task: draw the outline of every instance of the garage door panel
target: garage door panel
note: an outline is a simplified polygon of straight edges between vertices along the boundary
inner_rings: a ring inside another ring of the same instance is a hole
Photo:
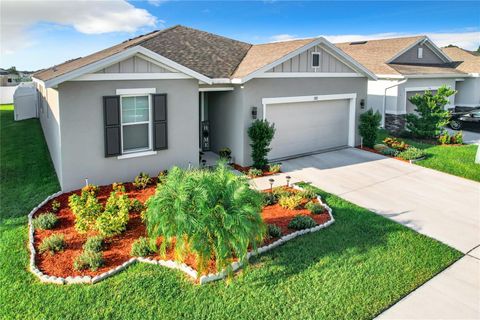
[[[271,122],[275,123],[276,131],[274,139],[271,144],[272,151],[268,154],[270,159],[274,159],[312,152],[334,147],[345,146],[348,144],[348,114],[349,100],[337,100],[335,101],[327,101],[307,102],[267,105],[267,119]]]

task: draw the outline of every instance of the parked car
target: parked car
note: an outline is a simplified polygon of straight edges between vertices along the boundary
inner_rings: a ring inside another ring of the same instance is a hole
[[[450,123],[449,121],[449,125],[452,129],[456,130],[459,130],[463,128],[467,128],[467,127],[480,129],[480,108],[476,109],[466,112],[452,113]]]

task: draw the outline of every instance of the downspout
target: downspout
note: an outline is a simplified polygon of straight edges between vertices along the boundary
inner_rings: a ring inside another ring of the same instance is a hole
[[[398,86],[402,84],[407,82],[408,78],[397,83],[396,84],[385,88],[384,91],[382,106],[382,128],[385,128],[385,118],[386,100],[386,96],[387,90]]]

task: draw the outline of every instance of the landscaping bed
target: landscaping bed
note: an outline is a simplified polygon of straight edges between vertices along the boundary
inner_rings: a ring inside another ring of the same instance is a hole
[[[94,270],[90,269],[78,270],[74,267],[74,260],[83,253],[86,240],[96,236],[100,233],[91,230],[81,234],[75,227],[75,215],[69,204],[69,198],[73,195],[80,196],[81,191],[77,190],[69,193],[62,194],[49,200],[33,215],[34,219],[52,211],[55,204],[60,207],[54,211],[58,221],[52,229],[43,230],[37,228],[34,233],[35,261],[38,268],[44,274],[61,278],[85,276],[95,277],[120,266],[132,258],[132,246],[137,239],[147,236],[147,231],[140,212],[131,209],[125,231],[118,235],[104,238],[101,252],[103,256],[103,264]],[[285,236],[307,227],[293,228],[289,225],[294,218],[298,216],[312,218],[315,223],[312,227],[324,224],[329,221],[331,216],[325,207],[320,206],[315,194],[307,194],[311,199],[302,197],[302,191],[289,187],[278,187],[273,189],[273,193],[269,190],[262,192],[265,198],[275,198],[274,203],[263,206],[261,216],[266,225],[276,225],[280,230],[280,234],[270,235],[266,234],[259,247],[268,246]],[[131,201],[135,199],[144,203],[154,194],[157,187],[157,179],[152,180],[144,189],[138,189],[131,183],[123,183],[124,193]],[[40,253],[41,243],[54,234],[63,234],[65,244],[63,249],[53,254],[49,252]],[[103,207],[116,187],[111,185],[98,187],[96,198]],[[172,245],[167,250],[165,256],[161,256],[158,252],[144,256],[154,260],[177,260]],[[195,270],[198,269],[197,258],[192,254],[187,254],[181,262]],[[295,208],[284,208],[278,201],[279,197],[291,197],[296,198]],[[215,259],[208,262],[208,267],[202,271],[203,275],[216,273]],[[305,207],[309,205],[315,206],[319,211],[314,214]],[[162,238],[158,237],[156,241],[157,248],[161,246]],[[238,261],[235,257],[231,262]]]
[[[262,177],[274,175],[282,172],[280,168],[280,165],[276,165],[278,169],[279,170],[272,170],[272,167],[268,166],[266,169],[262,170],[258,170],[250,166],[246,166],[246,167],[233,163],[231,166],[236,170],[250,177],[251,178]]]

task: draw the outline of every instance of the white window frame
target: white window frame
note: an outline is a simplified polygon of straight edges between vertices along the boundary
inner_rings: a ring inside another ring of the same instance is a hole
[[[315,68],[315,72],[319,67],[320,69],[321,63],[321,52],[312,52],[312,61],[311,65],[314,70]],[[314,66],[313,63],[313,56],[314,56],[317,55],[318,57],[318,64],[319,62],[318,66]]]
[[[124,155],[139,153],[143,153],[147,151],[152,151],[153,147],[152,140],[153,142],[152,128],[153,130],[152,123],[152,99],[150,94],[146,93],[142,94],[138,93],[139,94],[124,94],[120,95],[120,130],[121,150],[121,154]],[[149,116],[149,120],[145,121],[129,123],[123,124],[123,97],[141,97],[145,95],[148,99],[148,106],[149,110],[148,112]],[[136,149],[125,151],[123,141],[123,127],[131,125],[139,125],[141,124],[148,124],[148,148],[144,148]]]
[[[423,49],[422,47],[418,47],[417,52],[417,58],[419,59],[423,59]]]

